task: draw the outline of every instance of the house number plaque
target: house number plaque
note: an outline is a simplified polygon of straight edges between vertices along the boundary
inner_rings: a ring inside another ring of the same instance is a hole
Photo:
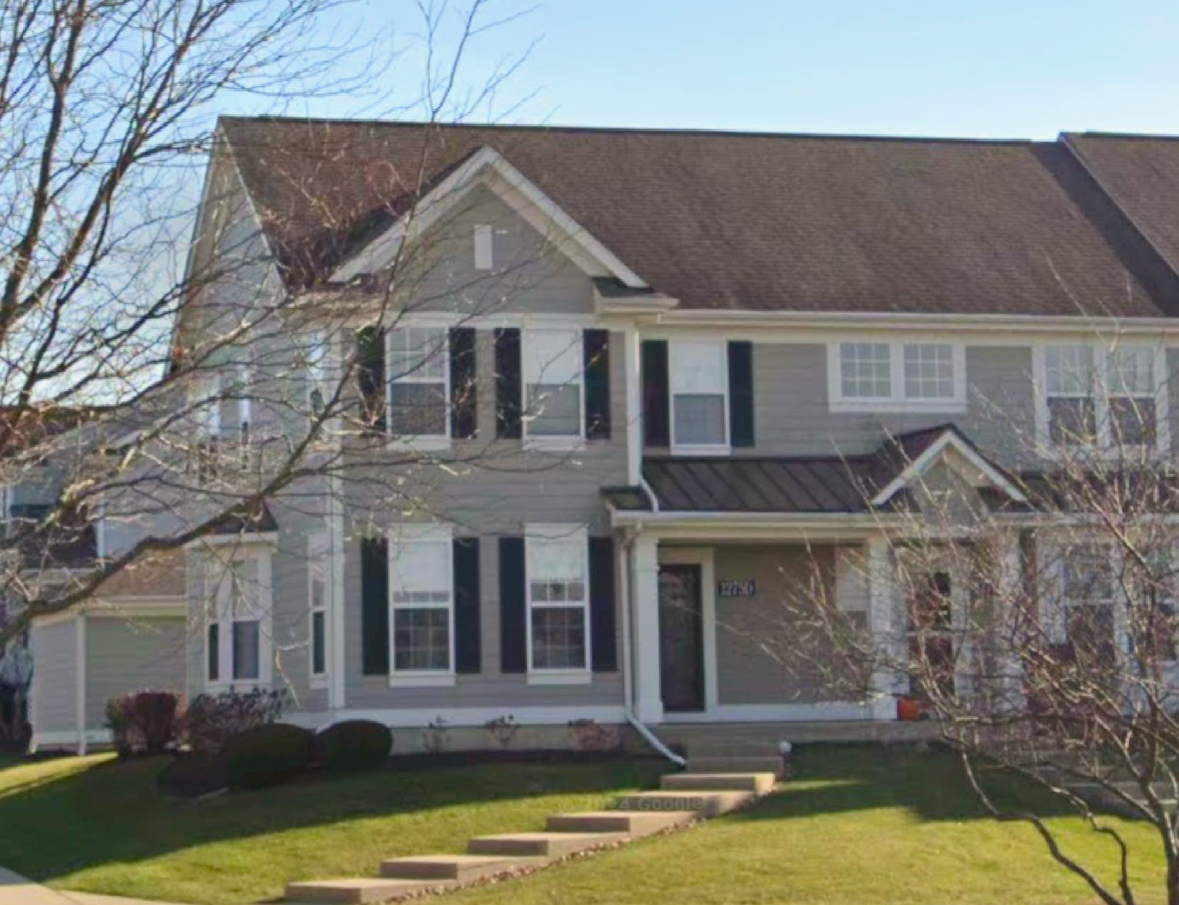
[[[721,580],[718,584],[718,593],[720,598],[735,598],[752,597],[756,595],[756,581],[752,579]]]

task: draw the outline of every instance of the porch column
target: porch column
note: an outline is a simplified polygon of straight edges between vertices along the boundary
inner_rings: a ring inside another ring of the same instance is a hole
[[[871,537],[867,543],[868,559],[869,623],[874,643],[883,662],[871,676],[872,690],[876,697],[873,704],[873,717],[879,720],[892,720],[896,718],[895,696],[907,691],[907,681],[897,670],[904,654],[904,634],[899,622],[896,603],[897,585],[891,545],[885,536]]]
[[[639,535],[634,542],[632,552],[633,592],[631,601],[632,613],[633,647],[634,711],[640,722],[659,724],[663,719],[663,706],[661,696],[660,649],[659,636],[659,581],[658,540],[646,535]]]
[[[1023,683],[1021,662],[1018,652],[1012,643],[1017,608],[1025,604],[1025,596],[1031,589],[1024,586],[1025,582],[1021,534],[1013,530],[1003,537],[999,555],[996,606],[996,612],[987,615],[994,625],[996,657],[1002,664],[1001,671],[998,707],[1011,711],[1021,711],[1024,706]]]

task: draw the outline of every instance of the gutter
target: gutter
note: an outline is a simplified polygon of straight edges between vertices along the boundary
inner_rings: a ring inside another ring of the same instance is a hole
[[[627,721],[647,742],[654,750],[680,768],[686,767],[686,760],[672,751],[637,717],[632,708],[633,687],[632,672],[633,667],[631,639],[633,626],[631,602],[632,598],[631,587],[633,572],[631,558],[635,532],[631,531],[623,538],[622,548],[624,559],[624,579],[621,584],[622,606],[625,617],[623,636],[623,673],[624,715]]]

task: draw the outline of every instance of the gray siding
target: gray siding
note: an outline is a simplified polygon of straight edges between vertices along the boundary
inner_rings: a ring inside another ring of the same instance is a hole
[[[105,707],[110,698],[145,690],[158,690],[182,692],[184,688],[183,654],[185,646],[185,626],[183,617],[146,617],[142,618],[88,618],[86,630],[86,721],[88,731],[105,729]]]
[[[36,734],[76,731],[77,678],[76,673],[76,622],[70,619],[61,622],[34,625],[30,633],[30,644],[34,665],[31,723]]]

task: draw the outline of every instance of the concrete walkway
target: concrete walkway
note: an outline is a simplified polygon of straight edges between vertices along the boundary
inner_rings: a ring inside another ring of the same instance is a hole
[[[81,892],[55,891],[36,883],[13,872],[0,867],[0,905],[168,905],[168,903],[108,896]]]

